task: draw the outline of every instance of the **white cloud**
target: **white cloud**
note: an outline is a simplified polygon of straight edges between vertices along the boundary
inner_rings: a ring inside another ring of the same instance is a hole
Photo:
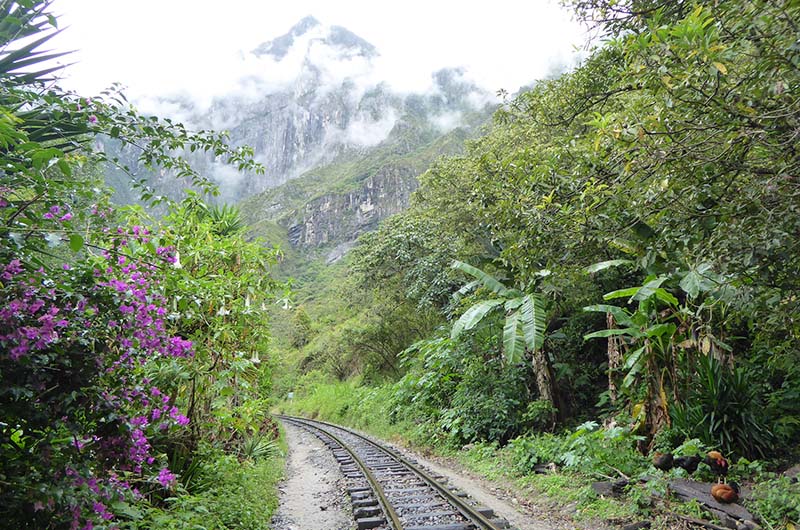
[[[371,120],[367,117],[363,116],[351,122],[344,132],[344,138],[347,143],[361,147],[369,147],[377,145],[386,139],[394,126],[398,118],[394,109],[390,109],[380,120]]]
[[[456,111],[455,112],[443,113],[429,117],[429,119],[434,126],[442,133],[448,132],[458,127],[462,122],[463,116],[462,112]]]
[[[238,195],[239,187],[244,177],[244,173],[240,172],[235,168],[219,162],[214,162],[210,168],[211,178],[217,183],[222,194],[221,200],[228,200],[235,199]]]
[[[288,82],[297,57],[271,65],[246,53],[261,43],[282,34],[304,16],[311,14],[324,23],[343,26],[376,46],[381,55],[374,60],[375,74],[400,92],[422,92],[431,86],[430,73],[444,67],[462,66],[490,92],[503,88],[512,91],[546,74],[552,57],[570,57],[573,44],[583,43],[583,31],[555,1],[508,0],[497,8],[474,2],[408,0],[393,4],[363,0],[296,0],[278,3],[255,0],[228,0],[224,8],[215,0],[140,0],[136,2],[110,2],[106,0],[54,0],[54,10],[63,14],[60,25],[70,27],[53,41],[58,48],[81,50],[67,61],[80,61],[69,70],[65,85],[90,95],[117,81],[129,86],[131,94],[164,94],[185,91],[198,101],[208,102],[214,94],[236,92],[246,99],[266,88]],[[338,64],[346,75],[358,76],[359,62]]]

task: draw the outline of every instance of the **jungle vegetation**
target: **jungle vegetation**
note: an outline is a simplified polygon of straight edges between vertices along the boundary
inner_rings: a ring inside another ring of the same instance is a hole
[[[359,239],[346,264],[327,272],[327,296],[318,293],[294,315],[305,323],[292,329],[297,370],[277,385],[283,390],[293,387],[305,402],[287,407],[369,427],[371,405],[421,443],[457,448],[479,444],[511,448],[523,470],[545,461],[579,465],[596,479],[622,469],[644,472],[653,451],[719,449],[744,466],[756,460],[770,462],[769,469],[784,469],[797,460],[800,429],[799,213],[800,51],[797,40],[800,5],[790,1],[663,2],[658,0],[572,0],[565,2],[601,36],[601,42],[577,68],[506,100],[484,136],[468,143],[464,154],[440,159],[423,176],[410,208]],[[626,464],[606,453],[589,456],[573,451],[575,436],[590,445],[624,438]],[[356,379],[357,399],[351,400],[324,385],[330,376]],[[798,520],[798,490],[787,497],[773,521]],[[566,433],[559,450],[547,433]],[[325,394],[333,406],[312,397]]]

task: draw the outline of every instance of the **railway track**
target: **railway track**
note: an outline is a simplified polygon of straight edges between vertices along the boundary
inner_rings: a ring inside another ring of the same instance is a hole
[[[479,506],[464,493],[449,485],[442,476],[433,475],[396,451],[348,429],[324,422],[289,416],[279,416],[284,422],[304,428],[318,437],[333,453],[347,481],[355,519],[358,530],[497,530],[510,528],[508,522],[496,516],[490,508]]]

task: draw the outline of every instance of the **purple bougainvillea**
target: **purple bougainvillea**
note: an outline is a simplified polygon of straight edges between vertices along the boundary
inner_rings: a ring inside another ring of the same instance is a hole
[[[23,259],[14,258],[0,265],[0,402],[4,409],[4,422],[16,426],[12,433],[21,449],[29,450],[33,456],[19,466],[33,465],[46,479],[43,488],[21,492],[34,514],[58,516],[67,509],[73,528],[90,528],[113,519],[112,501],[138,497],[140,489],[136,484],[173,488],[178,477],[160,463],[153,441],[164,436],[165,430],[184,427],[189,421],[166,394],[143,377],[142,372],[146,363],[159,358],[179,358],[193,355],[192,342],[168,332],[166,301],[159,286],[159,266],[168,266],[174,250],[146,246],[152,234],[138,225],[130,230],[118,229],[116,246],[90,259],[49,269],[26,267]],[[63,207],[53,206],[46,212],[54,223],[68,223],[72,219]],[[67,485],[71,494],[57,499],[56,489]]]

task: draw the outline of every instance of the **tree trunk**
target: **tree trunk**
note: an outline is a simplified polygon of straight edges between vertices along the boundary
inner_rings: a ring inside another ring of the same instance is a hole
[[[654,362],[650,361],[647,368],[648,388],[648,395],[646,401],[646,417],[645,421],[647,446],[648,452],[651,450],[655,440],[655,436],[666,426],[670,425],[670,419],[667,401],[663,386],[663,378]]]
[[[622,355],[620,347],[620,339],[616,336],[609,336],[607,340],[608,370],[608,382],[609,396],[612,404],[615,403],[618,397],[618,390],[615,379],[616,374],[622,364]],[[616,328],[612,313],[607,313],[606,317],[608,330]]]
[[[562,409],[558,395],[555,386],[555,379],[552,367],[547,354],[543,348],[538,348],[532,352],[532,364],[536,380],[537,389],[539,394],[539,399],[548,401],[556,411],[559,417],[561,417]]]

